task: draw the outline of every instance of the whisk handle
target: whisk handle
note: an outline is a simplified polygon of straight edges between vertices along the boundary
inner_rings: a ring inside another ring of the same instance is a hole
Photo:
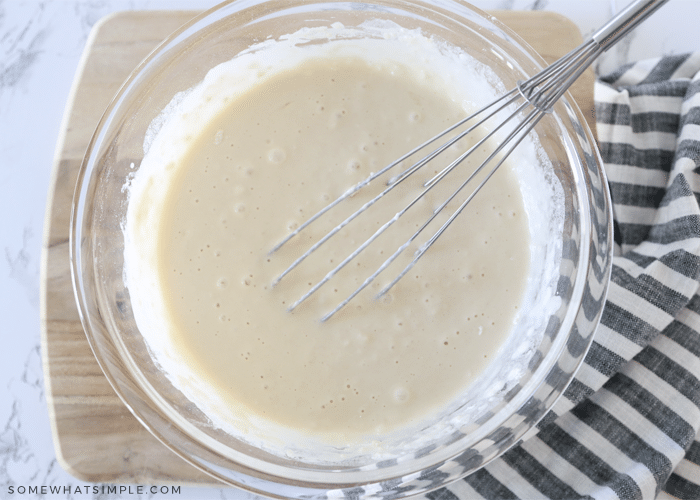
[[[630,4],[592,35],[591,37],[603,50],[607,50],[626,34],[652,14],[660,7],[665,4],[669,0],[636,0]]]

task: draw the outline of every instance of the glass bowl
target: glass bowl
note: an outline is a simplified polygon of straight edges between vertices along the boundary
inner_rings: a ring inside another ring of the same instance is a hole
[[[516,328],[515,337],[535,334],[536,342],[520,354],[523,369],[517,382],[498,388],[486,400],[480,395],[508,365],[512,352],[492,362],[493,370],[480,379],[467,402],[451,413],[452,428],[435,439],[418,433],[410,445],[388,458],[316,463],[268,453],[210,425],[208,418],[159,371],[134,321],[123,269],[124,237],[122,229],[128,200],[123,186],[144,157],[144,138],[149,126],[176,94],[196,86],[211,68],[230,59],[253,44],[294,32],[305,26],[327,26],[337,22],[353,27],[368,19],[386,19],[447,41],[490,67],[508,89],[543,67],[543,60],[515,34],[492,17],[461,1],[380,0],[364,2],[235,0],[207,11],[171,35],[132,73],[106,111],[90,143],[79,174],[71,221],[71,259],[73,282],[83,326],[100,366],[121,399],[144,426],[182,458],[223,482],[275,498],[399,498],[424,493],[464,477],[498,457],[532,430],[565,390],[585,356],[602,311],[610,273],[613,247],[610,198],[594,140],[580,112],[567,94],[534,130],[549,162],[552,176],[564,192],[558,201],[563,223],[550,227],[550,241],[537,251],[537,258],[555,270],[530,287],[530,301],[555,304],[541,322],[523,321]]]

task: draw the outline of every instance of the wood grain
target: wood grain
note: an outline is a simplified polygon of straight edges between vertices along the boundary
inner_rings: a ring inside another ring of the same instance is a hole
[[[70,276],[68,243],[70,213],[74,187],[84,152],[103,111],[132,69],[166,36],[193,16],[193,12],[169,11],[149,12],[120,12],[102,20],[93,30],[76,75],[64,116],[61,135],[58,140],[47,204],[42,254],[41,289],[42,354],[48,405],[57,459],[61,466],[78,479],[89,482],[142,483],[163,483],[218,485],[216,481],[189,465],[154,438],[136,419],[116,395],[99,367],[83,332],[74,298]],[[580,44],[581,38],[575,25],[567,19],[553,13],[501,11],[494,14],[523,37],[549,62]],[[588,72],[571,91],[590,124],[594,125],[593,104],[593,72]]]

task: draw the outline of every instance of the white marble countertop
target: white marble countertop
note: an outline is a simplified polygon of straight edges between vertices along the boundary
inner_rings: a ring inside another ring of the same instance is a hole
[[[215,0],[0,0],[0,213],[5,214],[0,225],[0,298],[2,348],[0,352],[0,379],[5,387],[0,406],[0,498],[19,496],[26,498],[211,498],[240,499],[252,497],[232,489],[215,490],[183,487],[175,494],[151,494],[147,486],[142,493],[108,494],[83,488],[78,495],[74,488],[88,486],[63,471],[55,458],[45,398],[40,346],[39,297],[39,275],[45,203],[59,128],[72,80],[91,27],[103,16],[118,10],[175,9],[202,9],[216,4]],[[672,0],[653,17],[601,59],[598,71],[606,72],[625,62],[664,55],[700,50],[697,40],[700,0]],[[499,9],[549,10],[561,13],[576,22],[584,36],[603,23],[614,12],[626,5],[627,0],[471,0],[475,5],[486,10]],[[52,486],[61,488],[61,492],[53,495],[10,495],[10,486]],[[71,486],[74,493],[67,494],[66,486]]]

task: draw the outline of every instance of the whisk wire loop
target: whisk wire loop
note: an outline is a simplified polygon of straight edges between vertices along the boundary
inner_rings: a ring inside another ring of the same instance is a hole
[[[429,181],[418,195],[391,219],[383,225],[369,238],[332,270],[328,273],[305,294],[288,308],[289,312],[293,310],[333,277],[344,267],[357,256],[399,219],[431,190],[438,183]],[[280,280],[329,239],[362,213],[415,172],[428,163],[424,158],[397,176],[398,178],[379,194],[365,204],[350,216],[329,232],[301,256],[272,283],[277,284]],[[490,160],[497,155],[504,146],[505,143],[492,152],[489,158],[481,164],[453,194],[441,205],[436,209],[428,220],[400,249],[406,248],[418,235],[471,180],[483,170]],[[505,121],[497,127],[445,168],[437,177],[442,178],[462,162],[495,134],[506,123]],[[365,282],[361,287],[353,293],[353,297],[369,284],[383,270],[395,259],[391,259],[379,268],[378,272],[373,273],[370,280]],[[484,122],[482,120],[456,137],[462,137]],[[487,119],[506,107],[512,101],[509,101],[484,119]],[[510,117],[515,115],[525,108],[526,104],[522,104]],[[444,144],[450,145],[457,141],[453,139]],[[398,256],[399,251],[393,255]],[[475,113],[472,118],[479,114]]]
[[[333,236],[386,195],[411,175],[427,164],[434,158],[448,148],[516,100],[517,96],[507,101],[478,122],[446,142],[431,154],[423,158],[387,182],[387,187],[375,197],[367,202],[356,211],[326,234],[299,257],[273,281],[272,285],[276,286],[280,281]],[[308,220],[269,252],[274,252],[310,224],[349,196],[355,193],[385,172],[396,166],[410,156],[405,155],[401,159],[394,162],[377,173],[371,175],[351,189],[347,191]],[[366,241],[358,250],[363,250],[427,193],[433,182],[429,181],[423,186],[428,188],[375,233],[370,241]],[[494,134],[500,126],[453,162],[434,178],[443,177],[463,161],[478,147]],[[516,92],[511,91],[479,111],[460,121],[462,125],[468,122]],[[345,260],[326,276],[319,285],[324,284],[360,252],[354,252],[349,259]],[[293,310],[310,295],[321,286],[314,286],[310,291],[290,306],[288,310]],[[438,140],[457,127],[453,126],[450,130],[441,132],[424,143],[423,148]],[[414,149],[414,154],[423,149],[419,147]]]
[[[429,239],[415,252],[413,260],[387,285],[374,297],[381,298],[404,276],[409,272],[420,258],[432,245],[462,211],[506,159],[509,154],[534,126],[543,114],[534,109],[518,128],[511,133],[511,135],[518,134],[528,123],[532,122],[531,126],[516,142],[501,160],[491,170],[482,181],[470,194],[433,236]],[[370,284],[404,251],[433,221],[443,210],[473,179],[502,149],[508,142],[504,141],[463,183],[447,198],[406,242],[402,245],[371,275],[365,281],[334,309],[322,317],[321,321],[325,322],[341,309]]]

